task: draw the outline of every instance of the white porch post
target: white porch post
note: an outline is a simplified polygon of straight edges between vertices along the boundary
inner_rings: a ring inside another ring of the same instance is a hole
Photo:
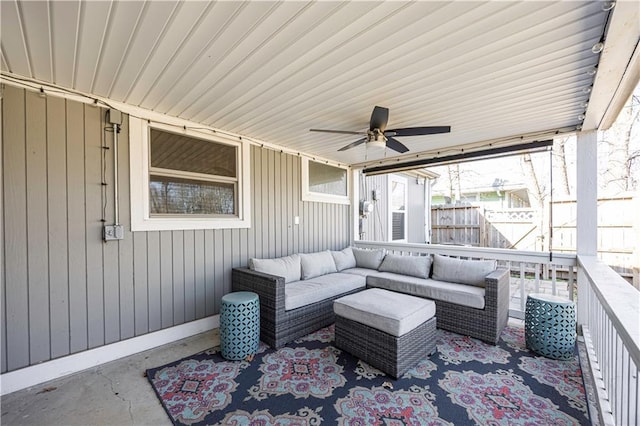
[[[352,229],[351,238],[351,245],[355,241],[360,240],[359,219],[360,182],[361,176],[361,170],[357,169],[351,169],[351,210],[350,208],[351,215],[351,223]]]
[[[597,256],[597,171],[597,130],[585,132],[577,133],[577,182],[576,191],[577,195],[576,240],[577,255]],[[579,325],[586,323],[588,308],[588,299],[579,296],[588,294],[586,286],[589,285],[586,277],[579,267],[577,280],[578,286],[578,292],[577,321]]]

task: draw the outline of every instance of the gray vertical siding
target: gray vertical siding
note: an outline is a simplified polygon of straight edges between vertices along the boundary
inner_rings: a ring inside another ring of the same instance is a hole
[[[365,186],[366,190],[365,193],[361,194],[361,199],[366,199],[374,204],[374,208],[373,212],[369,213],[364,220],[363,225],[364,234],[362,237],[363,240],[376,241],[389,241],[388,228],[388,175],[378,175],[374,176],[365,177],[366,182]],[[380,198],[377,202],[373,200],[372,193],[375,189],[378,191]]]
[[[424,178],[417,179],[414,177],[407,177],[408,202],[407,209],[408,215],[407,228],[408,226],[407,239],[408,243],[426,243],[425,234],[425,189]],[[429,184],[428,180],[426,184]]]
[[[6,85],[2,102],[2,217],[3,221],[2,296],[2,373],[30,365],[217,314],[222,295],[231,290],[231,267],[246,264],[249,257],[269,257],[345,247],[350,239],[349,206],[300,201],[300,157],[255,147],[251,147],[252,227],[248,229],[144,232],[130,232],[128,122],[124,121],[119,138],[120,221],[125,227],[125,240],[106,243],[101,240],[103,211],[107,222],[113,222],[113,149],[107,150],[103,161],[103,144],[112,148],[112,133],[105,131],[104,109],[54,97],[43,98],[32,92]],[[102,191],[102,167],[106,169],[108,187]],[[295,216],[300,217],[300,225],[294,225]]]
[[[374,211],[367,216],[363,224],[364,235],[361,239],[372,241],[389,241],[388,228],[389,213],[388,212],[388,175],[373,176],[365,177],[366,185],[360,187],[362,192],[366,186],[366,191],[360,195],[361,199],[365,199],[374,203]],[[415,177],[407,176],[408,201],[407,212],[407,242],[412,243],[424,243],[424,228],[425,224],[424,215],[425,204],[424,185],[419,183]],[[378,189],[380,196],[380,200],[374,202],[372,199],[372,191]]]

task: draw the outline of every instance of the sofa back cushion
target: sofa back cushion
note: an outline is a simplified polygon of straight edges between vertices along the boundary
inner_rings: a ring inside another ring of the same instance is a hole
[[[480,287],[485,287],[485,277],[495,270],[497,266],[495,260],[468,260],[452,258],[436,254],[433,261],[433,273],[432,278],[435,280],[456,283],[472,285]]]
[[[431,256],[408,256],[393,254],[387,254],[384,258],[378,269],[381,272],[389,272],[422,278],[428,278],[431,265]]]
[[[303,280],[331,273],[337,272],[336,266],[332,254],[328,251],[306,254],[300,254],[301,270],[302,268],[301,275]]]
[[[354,248],[352,250],[356,263],[356,267],[361,268],[367,268],[377,270],[379,267],[385,255],[384,249],[372,249],[374,250]]]
[[[356,266],[356,261],[351,247],[348,247],[340,251],[331,251],[331,254],[334,260],[337,271],[339,272],[346,269],[355,268]]]
[[[271,259],[261,259],[253,258],[249,260],[249,268],[256,271],[283,277],[285,278],[285,283],[299,281],[301,276],[301,263],[300,256],[296,254],[284,257]]]

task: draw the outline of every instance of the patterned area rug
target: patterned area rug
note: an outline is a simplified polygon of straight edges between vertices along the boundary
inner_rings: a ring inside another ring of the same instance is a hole
[[[583,379],[578,357],[568,361],[556,361],[537,356],[525,348],[523,327],[508,326],[503,333],[499,345],[491,346],[474,339],[438,330],[437,352],[419,363],[398,380],[394,380],[351,355],[332,346],[334,330],[333,325],[302,338],[277,351],[272,350],[261,344],[259,352],[252,361],[225,361],[215,348],[146,372],[147,376],[173,423],[177,425],[229,424],[234,425],[312,425],[326,424],[357,425],[589,425]]]

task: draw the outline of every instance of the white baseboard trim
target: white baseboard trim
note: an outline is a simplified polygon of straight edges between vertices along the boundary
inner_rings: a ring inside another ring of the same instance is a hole
[[[0,395],[4,395],[91,368],[109,362],[205,332],[219,327],[219,314],[209,317],[114,343],[20,369],[0,375]]]

